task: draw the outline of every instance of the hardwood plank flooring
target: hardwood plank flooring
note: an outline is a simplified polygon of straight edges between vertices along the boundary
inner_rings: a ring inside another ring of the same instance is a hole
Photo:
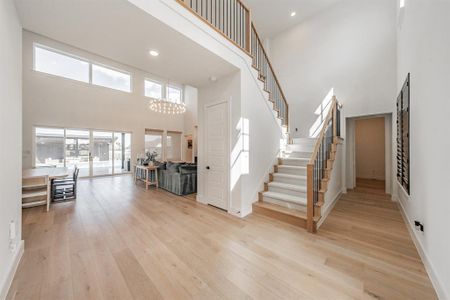
[[[436,299],[436,295],[397,208],[385,194],[356,190],[343,196],[316,235],[309,234],[305,230],[262,216],[252,215],[244,219],[233,217],[220,210],[197,203],[190,197],[179,197],[162,190],[151,189],[147,191],[140,185],[135,185],[130,176],[116,176],[79,181],[78,201],[54,204],[48,213],[41,207],[23,210],[23,237],[25,241],[25,252],[14,280],[7,299],[252,299]]]

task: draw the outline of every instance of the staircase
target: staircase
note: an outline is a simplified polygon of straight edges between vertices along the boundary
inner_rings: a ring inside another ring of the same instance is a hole
[[[316,232],[317,224],[321,217],[320,209],[324,202],[327,187],[336,153],[340,127],[339,104],[334,96],[327,117],[323,120],[321,130],[317,139],[306,138],[293,139],[280,154],[278,164],[274,166],[274,172],[269,175],[269,181],[264,184],[264,191],[259,193],[259,201],[253,204],[253,212],[271,217],[306,229],[311,232]],[[250,57],[258,81],[265,97],[271,105],[275,117],[283,132],[283,137],[288,141],[289,106],[265,49],[251,18],[251,10],[240,0],[175,0],[207,24]]]
[[[274,167],[274,172],[269,175],[269,181],[264,184],[264,191],[259,193],[259,201],[253,204],[253,212],[260,214],[297,226],[308,229],[311,233],[317,231],[317,224],[321,218],[321,208],[325,203],[325,197],[328,187],[334,162],[336,158],[337,146],[341,141],[340,137],[339,105],[335,97],[333,97],[330,110],[324,122],[318,138],[300,138],[292,140],[281,153],[277,163]]]

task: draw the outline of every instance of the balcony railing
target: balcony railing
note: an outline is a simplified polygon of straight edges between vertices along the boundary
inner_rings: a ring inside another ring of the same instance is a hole
[[[288,104],[267,54],[259,37],[254,25],[251,21],[251,17],[250,10],[239,0],[175,0],[185,7],[238,47],[248,54],[252,56],[253,62],[253,66],[258,72],[258,77],[264,84],[264,90],[269,93],[269,100],[273,103],[273,107],[284,126],[288,126],[289,111]]]
[[[250,54],[250,11],[241,1],[237,0],[175,0],[184,6],[207,23],[213,28],[237,46],[246,52]]]

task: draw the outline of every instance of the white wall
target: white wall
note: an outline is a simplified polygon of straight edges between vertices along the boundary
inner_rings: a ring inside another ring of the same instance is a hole
[[[450,240],[447,235],[450,227],[450,203],[448,195],[448,185],[450,181],[448,154],[450,147],[448,117],[450,110],[448,87],[450,80],[450,0],[431,0],[427,1],[407,0],[406,7],[399,12],[398,43],[398,73],[397,90],[400,90],[408,72],[411,72],[411,116],[410,141],[411,155],[410,159],[411,167],[411,193],[409,198],[404,192],[402,188],[397,185],[400,202],[406,213],[411,225],[414,220],[420,220],[424,225],[424,233],[414,231],[425,263],[441,299],[450,299]]]
[[[291,109],[290,127],[295,136],[306,136],[316,117],[313,113],[332,87],[340,102],[344,103],[343,117],[392,112],[396,91],[396,67],[395,0],[343,0],[313,16],[292,28],[274,37],[271,41],[271,59],[285,93]],[[299,128],[298,134],[293,130]]]
[[[205,198],[205,191],[206,173],[205,175],[206,162],[205,123],[206,123],[205,114],[205,105],[222,102],[227,102],[229,109],[229,118],[230,122],[229,135],[229,144],[231,148],[237,143],[238,139],[236,125],[240,120],[241,86],[241,80],[240,73],[238,72],[229,76],[220,78],[218,81],[199,89],[198,114],[198,175],[198,200],[207,204],[209,200]],[[239,212],[241,208],[241,183],[240,181],[233,185],[230,180],[230,185],[232,184],[232,188],[228,187],[230,201],[229,206],[230,212]],[[231,170],[229,175],[229,177],[234,176]]]
[[[356,174],[356,178],[363,178],[370,179],[385,180],[385,117],[377,117],[376,118],[358,119],[355,122],[355,154]]]
[[[33,126],[56,126],[74,128],[84,128],[132,132],[132,162],[135,162],[137,155],[144,153],[144,142],[145,128],[167,130],[184,132],[185,125],[191,130],[195,119],[195,109],[196,95],[195,88],[190,87],[188,94],[188,111],[189,119],[185,120],[184,115],[168,115],[152,112],[148,107],[148,99],[144,95],[144,78],[150,78],[159,79],[155,75],[106,59],[102,57],[44,37],[24,30],[23,39],[23,139],[23,153],[24,167],[32,167],[33,139]],[[103,64],[127,71],[132,74],[132,93],[127,93],[42,73],[33,70],[33,42],[35,42]]]
[[[22,159],[21,155],[22,149],[21,135],[22,125],[22,72],[21,67],[22,29],[12,0],[0,1],[0,37],[1,43],[0,52],[0,134],[2,141],[0,148],[0,156],[2,160],[0,175],[0,290],[0,299],[4,299],[12,279],[12,277],[23,249],[23,242],[21,242],[21,169]],[[16,237],[10,241],[9,229],[11,220],[15,225]]]
[[[182,141],[183,143],[183,147],[184,159],[188,162],[193,162],[194,158],[197,154],[197,131],[196,127],[198,124],[198,89],[194,87],[186,85],[184,89],[184,100],[186,105],[188,109],[184,116],[184,133]],[[186,136],[188,135],[192,137],[193,141],[192,149],[187,149],[187,141]]]

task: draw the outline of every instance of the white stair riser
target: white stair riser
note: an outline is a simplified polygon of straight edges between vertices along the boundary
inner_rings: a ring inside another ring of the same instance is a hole
[[[308,160],[297,160],[281,159],[281,165],[301,166],[306,167],[308,163]]]
[[[300,152],[294,151],[296,152],[285,152],[283,153],[283,157],[294,158],[309,158],[313,155],[312,154],[311,152]]]
[[[305,205],[297,204],[285,201],[272,198],[268,197],[263,195],[263,201],[266,202],[282,206],[287,208],[294,209],[304,212],[306,212],[306,207]]]
[[[291,184],[298,185],[306,185],[306,179],[290,178],[288,178],[280,176],[276,176],[276,174],[274,174],[273,181],[276,182]]]
[[[313,138],[292,138],[293,144],[299,145],[303,145],[308,146],[317,144],[316,143],[317,139]]]
[[[293,190],[288,189],[269,185],[269,191],[272,192],[281,193],[290,195],[295,196],[306,198],[307,197],[307,193],[305,192]]]
[[[293,168],[283,168],[282,166],[278,166],[278,173],[283,174],[297,175],[302,176],[306,176],[306,168],[299,168],[301,169]]]
[[[309,152],[311,153],[314,151],[315,145],[309,145],[311,146],[305,145],[290,144],[288,145],[287,146],[287,151],[305,152]]]

